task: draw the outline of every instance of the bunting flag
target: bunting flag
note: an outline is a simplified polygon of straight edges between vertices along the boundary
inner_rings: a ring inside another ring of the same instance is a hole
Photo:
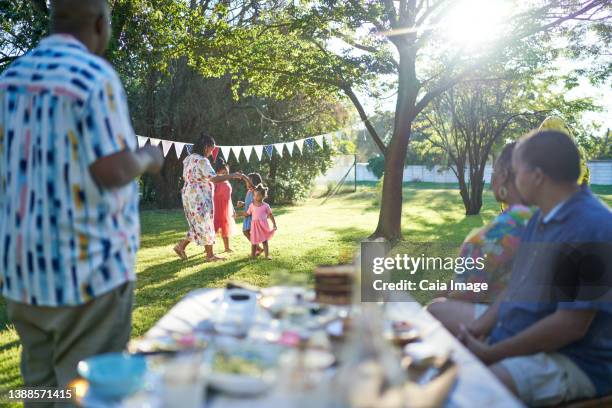
[[[149,138],[149,141],[152,146],[158,146],[161,142],[161,140],[159,139],[153,138]]]
[[[264,148],[265,151],[271,160],[273,153],[273,145],[268,145],[264,146]]]
[[[139,136],[137,136],[137,140],[138,144],[139,147],[143,147],[145,146],[148,139],[147,137]]]
[[[166,156],[173,145],[173,143],[172,141],[162,140],[161,143],[162,143],[162,147],[163,155]]]
[[[177,159],[180,159],[182,152],[185,146],[185,143],[178,142],[174,142],[175,150]]]
[[[240,146],[231,146],[231,151],[233,152],[236,159],[238,162],[240,159],[240,154],[242,150],[242,147]]]
[[[230,160],[229,159],[229,155],[231,150],[231,147],[229,146],[219,146],[221,153],[226,161]]]
[[[323,135],[319,135],[314,137],[315,142],[322,148],[324,148],[324,144],[323,143],[324,137]]]
[[[297,140],[294,142],[295,146],[297,146],[300,153],[301,154],[303,150],[304,139],[299,139],[301,140]]]
[[[192,154],[194,145],[192,144],[187,144],[186,143],[185,148],[188,153],[188,154]]]
[[[216,161],[220,150],[219,147],[220,146],[215,146],[215,147],[212,152],[213,161]]]
[[[254,146],[243,146],[243,151],[245,155],[247,162],[250,160],[250,157],[252,153]]]
[[[284,143],[277,143],[273,145],[274,147],[274,148],[281,157],[283,156],[283,149],[285,145]]]
[[[327,134],[325,135],[324,136],[325,142],[331,147],[333,144],[333,138],[332,134]]]
[[[255,151],[257,157],[259,161],[261,161],[263,152],[263,146],[261,145],[257,145],[253,146],[253,148]]]
[[[295,144],[294,142],[288,142],[284,144],[286,145],[289,156],[292,156],[293,152],[293,151]]]
[[[314,147],[314,142],[313,138],[309,138],[305,139],[305,144],[311,149],[315,148]]]

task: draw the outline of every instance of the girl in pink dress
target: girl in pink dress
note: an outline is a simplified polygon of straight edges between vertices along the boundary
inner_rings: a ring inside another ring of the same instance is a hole
[[[214,195],[214,224],[215,232],[220,232],[223,240],[225,252],[230,253],[234,251],[230,248],[229,237],[233,234],[235,227],[235,211],[232,202],[232,187],[228,180],[215,184]],[[220,161],[215,165],[217,175],[225,175],[229,174],[229,168],[225,161]]]
[[[253,194],[253,200],[246,212],[246,216],[251,216],[250,240],[251,244],[251,257],[254,258],[259,255],[257,248],[260,243],[263,244],[264,252],[266,259],[270,259],[268,241],[274,234],[277,229],[276,223],[270,207],[264,200],[267,196],[267,188],[260,184],[255,187]],[[273,227],[271,230],[268,221],[268,218],[272,221]]]

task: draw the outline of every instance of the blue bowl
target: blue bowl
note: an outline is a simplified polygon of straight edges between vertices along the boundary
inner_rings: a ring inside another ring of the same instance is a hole
[[[120,399],[132,394],[141,389],[144,384],[144,378],[147,368],[145,359],[141,356],[134,356],[123,353],[109,353],[92,357],[79,362],[77,368],[79,374],[88,381],[90,389],[93,395],[101,398],[114,399]]]

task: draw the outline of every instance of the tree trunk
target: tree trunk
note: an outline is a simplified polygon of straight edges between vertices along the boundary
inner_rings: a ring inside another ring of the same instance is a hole
[[[415,70],[415,53],[408,47],[398,47],[400,56],[398,77],[399,81],[395,115],[394,130],[391,140],[387,148],[387,153],[385,159],[385,165],[381,206],[377,228],[370,238],[384,238],[389,241],[396,241],[402,239],[401,226],[403,195],[402,187],[403,181],[403,174],[408,145],[411,133],[411,127],[415,114],[415,104],[419,88]]]
[[[467,206],[466,204],[466,215],[475,215],[479,214],[482,207],[482,197],[484,186],[484,165],[482,164],[471,166],[470,173],[470,182],[469,201]]]

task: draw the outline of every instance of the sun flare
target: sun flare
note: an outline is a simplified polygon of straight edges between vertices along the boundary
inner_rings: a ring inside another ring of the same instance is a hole
[[[442,24],[447,37],[454,44],[470,48],[475,46],[479,46],[500,36],[506,19],[509,13],[509,9],[507,1],[501,0],[461,0],[456,3]]]

